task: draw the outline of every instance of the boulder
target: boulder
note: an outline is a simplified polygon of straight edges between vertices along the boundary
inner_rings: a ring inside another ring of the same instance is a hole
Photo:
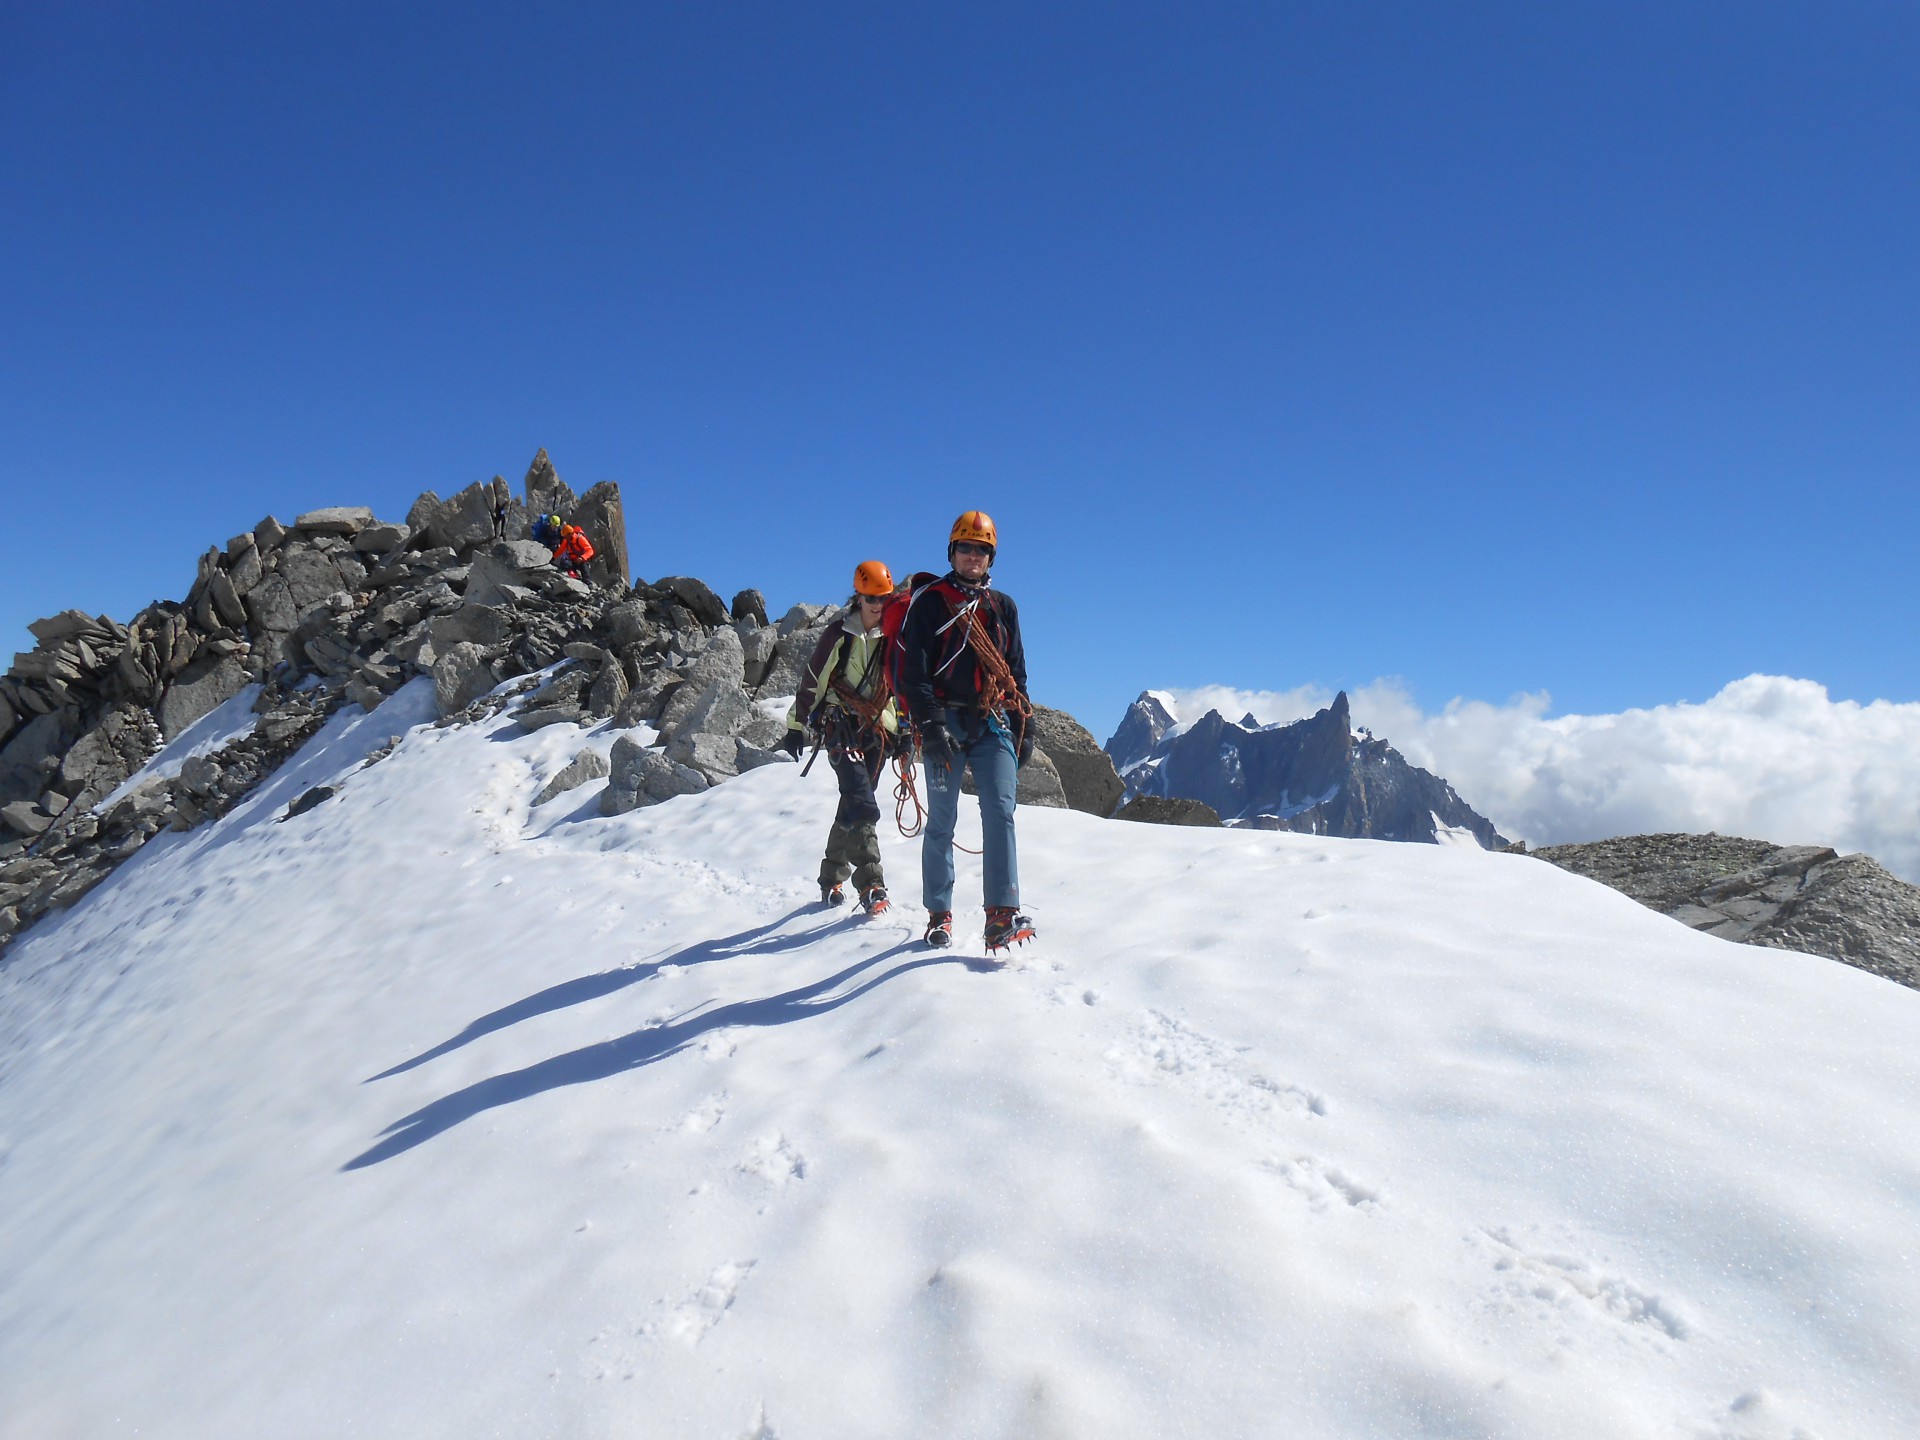
[[[423,546],[431,545],[430,530],[442,503],[436,491],[428,490],[418,496],[409,510],[405,523],[411,539]]]
[[[1210,827],[1221,827],[1223,823],[1217,811],[1203,802],[1189,799],[1141,795],[1131,800],[1117,812],[1114,818],[1145,823]]]
[[[240,595],[228,573],[216,570],[208,579],[207,597],[212,610],[226,626],[236,629],[245,628],[248,616]]]
[[[645,603],[637,599],[627,599],[609,608],[604,616],[603,625],[611,647],[622,652],[634,646],[647,647],[658,635],[658,628],[648,616]]]
[[[756,688],[765,677],[774,657],[779,638],[774,629],[763,625],[754,625],[749,621],[736,622],[735,629],[742,643],[745,684]]]
[[[37,716],[19,729],[0,752],[0,803],[37,798],[57,772],[61,754],[68,748],[74,727],[74,712],[59,710]]]
[[[328,555],[318,549],[296,543],[283,554],[277,575],[286,586],[296,613],[302,613],[345,587],[342,575]]]
[[[432,669],[438,712],[443,718],[460,711],[493,688],[499,680],[491,668],[489,651],[472,642],[462,642],[454,645],[437,659]]]
[[[1044,753],[1057,771],[1066,802],[1072,808],[1103,817],[1111,815],[1126,789],[1111,760],[1091,734],[1066,712],[1035,705],[1032,724],[1037,751]]]
[[[788,727],[784,720],[775,718],[756,706],[753,715],[739,730],[736,737],[757,748],[772,749],[785,735]]]
[[[469,603],[456,610],[435,616],[430,621],[431,644],[436,654],[443,654],[459,643],[471,643],[486,647],[498,646],[506,642],[512,633],[512,612],[505,606]]]
[[[733,740],[736,748],[735,769],[739,773],[769,765],[787,762],[788,758],[782,751],[754,745],[744,733]]]
[[[738,742],[735,736],[715,734],[697,734],[687,741],[678,736],[667,746],[666,753],[669,759],[677,760],[702,774],[710,783],[717,784],[738,774]]]
[[[815,628],[788,631],[777,642],[773,657],[755,691],[756,697],[768,698],[795,694],[799,687],[806,663],[827,629],[824,624]]]
[[[244,597],[261,581],[264,571],[261,555],[255,546],[249,544],[231,559],[228,571],[228,578],[238,596]]]
[[[45,831],[52,823],[53,817],[41,810],[31,801],[22,800],[0,806],[0,823],[17,835],[34,836]]]
[[[250,629],[257,635],[270,633],[281,634],[292,632],[298,625],[299,611],[287,582],[280,574],[274,574],[266,577],[243,597]]]
[[[588,692],[587,711],[595,718],[606,719],[616,714],[629,693],[629,687],[624,670],[620,663],[610,657],[599,669]]]
[[[197,798],[203,798],[213,793],[221,778],[221,766],[209,756],[193,756],[183,763],[178,776],[179,782],[189,794]]]
[[[796,603],[782,617],[775,628],[782,639],[799,630],[817,628],[830,613],[835,612],[840,607]]]
[[[149,758],[158,736],[145,711],[128,706],[112,709],[100,723],[71,746],[61,760],[59,779],[64,792],[74,797],[97,797],[108,793]]]
[[[375,524],[355,534],[352,546],[356,552],[369,555],[385,555],[404,549],[411,535],[411,529],[403,524]]]
[[[155,711],[163,737],[169,740],[221,704],[239,694],[249,682],[245,666],[237,658],[209,656],[191,662],[168,687]]]
[[[557,797],[593,780],[609,776],[611,772],[610,760],[589,748],[578,753],[571,762],[549,780],[532,802],[534,806],[542,805]]]
[[[684,677],[661,666],[645,673],[640,684],[632,689],[615,712],[612,722],[616,728],[629,729],[644,725],[653,726],[659,721],[664,707],[685,685]]]
[[[280,545],[286,538],[289,532],[274,516],[268,515],[254,527],[253,534],[257,549],[262,552],[271,551]]]
[[[43,644],[51,645],[78,635],[102,632],[105,627],[93,617],[78,609],[70,609],[53,616],[30,622],[27,628]]]
[[[1015,804],[1046,808],[1069,808],[1069,802],[1063,787],[1061,776],[1048,755],[1036,748],[1026,765],[1019,769]]]
[[[744,655],[738,636],[728,627],[712,635],[706,646],[682,671],[688,685],[670,699],[661,714],[660,727],[671,732],[681,724],[685,716],[710,688],[717,685],[739,692],[743,701],[748,698],[744,690]]]
[[[493,539],[492,486],[490,481],[475,483],[461,490],[438,506],[429,525],[429,546],[450,548],[459,553],[487,543]]]
[[[676,601],[687,609],[702,626],[710,628],[728,625],[730,618],[726,607],[715,592],[702,581],[694,577],[672,576],[656,582],[655,588],[669,592]]]
[[[614,816],[684,794],[698,793],[710,786],[706,777],[690,767],[675,761],[660,752],[643,746],[628,736],[622,736],[614,745],[610,759],[609,783],[602,795],[600,807],[602,815]]]
[[[334,796],[338,792],[335,786],[321,785],[310,788],[290,803],[282,819],[291,819],[307,813]]]
[[[689,764],[693,763],[691,745],[696,737],[703,735],[731,738],[738,734],[759,714],[744,690],[735,682],[719,678],[698,692],[670,727],[663,716],[662,729],[671,733],[666,749],[669,756]],[[672,712],[682,697],[694,692],[690,682],[667,708]]]
[[[376,523],[373,511],[364,507],[333,507],[308,512],[297,516],[293,528],[296,532],[352,537]]]
[[[511,592],[518,590],[522,596],[529,592],[537,576],[551,570],[552,552],[535,541],[497,541],[473,558],[467,574],[465,600],[468,605],[492,605],[510,603],[516,598]]]
[[[747,588],[736,593],[729,608],[729,613],[736,626],[750,620],[756,626],[765,627],[769,624],[764,595],[756,588]]]
[[[580,705],[572,703],[558,703],[550,705],[524,707],[514,714],[513,719],[521,728],[530,731],[561,723],[584,724],[588,718]]]

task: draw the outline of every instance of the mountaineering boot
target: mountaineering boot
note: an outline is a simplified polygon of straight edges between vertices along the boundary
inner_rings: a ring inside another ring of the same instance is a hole
[[[930,911],[923,942],[931,948],[946,948],[952,944],[952,913],[948,911]]]
[[[873,886],[862,893],[860,903],[869,916],[879,916],[890,910],[890,902],[885,888],[881,886]]]
[[[834,883],[830,885],[823,883],[821,887],[821,900],[824,905],[831,907],[838,907],[845,903],[846,897],[841,883]]]
[[[986,912],[985,945],[989,952],[1034,939],[1036,932],[1031,918],[1018,912],[1012,907],[989,907]]]

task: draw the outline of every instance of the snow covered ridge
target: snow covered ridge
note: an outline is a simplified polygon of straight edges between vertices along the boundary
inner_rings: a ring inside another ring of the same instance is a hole
[[[983,1436],[1472,1436],[1903,1440],[1920,1432],[1920,1257],[1913,1244],[1920,1142],[1920,994],[1796,952],[1742,948],[1674,924],[1598,884],[1517,855],[1282,833],[1121,825],[1056,807],[1021,812],[1022,882],[1043,937],[1005,971],[982,967],[977,910],[962,914],[958,954],[922,951],[913,909],[872,922],[817,908],[812,874],[837,791],[825,767],[763,766],[699,793],[606,817],[598,778],[534,803],[587,748],[605,755],[623,734],[611,721],[520,723],[565,656],[446,719],[425,676],[368,711],[343,703],[290,759],[216,819],[156,838],[77,905],[20,939],[0,977],[0,1437],[604,1437],[817,1440]],[[882,852],[897,895],[910,902],[919,851],[883,826]],[[978,896],[978,860],[960,855],[960,894]]]
[[[1509,843],[1441,778],[1407,763],[1386,741],[1353,731],[1345,692],[1315,715],[1288,725],[1262,725],[1250,715],[1235,723],[1212,709],[1191,723],[1179,723],[1167,693],[1146,691],[1134,703],[1106,747],[1125,784],[1127,797],[1147,796],[1203,802],[1229,824],[1349,837],[1444,843],[1463,835],[1489,849]]]

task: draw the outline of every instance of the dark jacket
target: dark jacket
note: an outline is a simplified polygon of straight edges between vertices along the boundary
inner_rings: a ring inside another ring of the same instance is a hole
[[[1005,593],[970,585],[953,572],[917,593],[901,626],[900,695],[916,725],[927,726],[946,708],[978,712],[981,693],[981,675],[968,639],[965,622],[947,624],[971,600],[980,604],[988,633],[1005,659],[1023,698],[1027,696],[1027,679],[1017,606]]]

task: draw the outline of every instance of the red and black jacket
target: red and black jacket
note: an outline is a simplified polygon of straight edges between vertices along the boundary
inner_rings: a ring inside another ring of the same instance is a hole
[[[1005,659],[1024,699],[1027,693],[1027,679],[1017,606],[1007,594],[968,583],[951,571],[946,576],[916,593],[900,628],[899,695],[917,727],[926,727],[948,708],[977,713],[981,709],[982,676],[968,639],[965,621],[956,619],[967,604],[978,604],[989,635]]]

